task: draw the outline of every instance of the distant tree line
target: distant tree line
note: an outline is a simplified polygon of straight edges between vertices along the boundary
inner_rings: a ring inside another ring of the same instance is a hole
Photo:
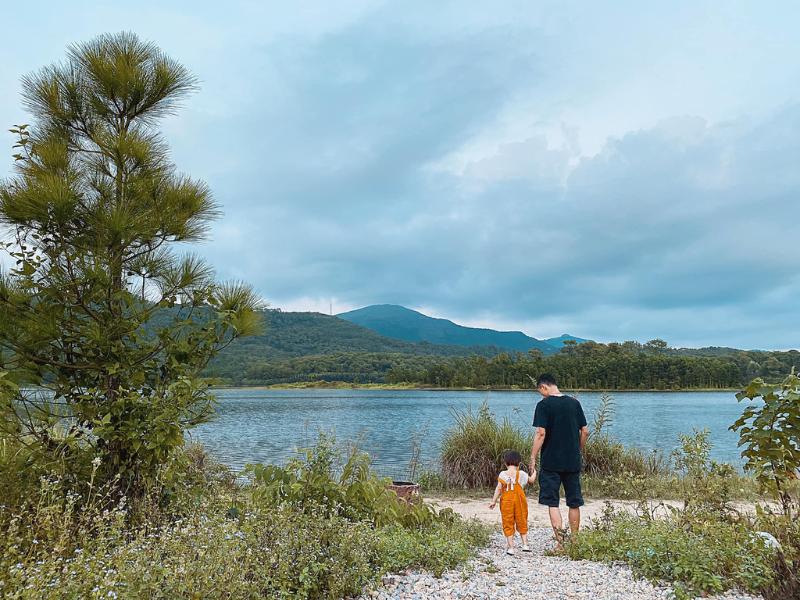
[[[462,357],[448,357],[390,353],[337,352],[328,355],[307,356],[268,362],[252,362],[244,366],[244,374],[240,377],[236,376],[238,372],[217,367],[209,370],[209,374],[223,379],[232,384],[251,385],[269,385],[281,383],[309,382],[318,380],[369,383],[387,383],[386,374],[393,369],[416,371],[424,370],[434,364],[444,364],[466,360]]]
[[[779,380],[800,364],[800,352],[794,350],[786,352],[733,351],[721,355],[710,349],[711,356],[695,355],[669,348],[663,340],[653,340],[644,344],[633,342],[602,344],[594,342],[568,343],[556,355],[545,355],[536,349],[525,353],[502,353],[492,358],[483,356],[455,357],[377,353],[340,352],[322,356],[309,356],[271,362],[249,363],[243,376],[230,378],[231,384],[260,385],[319,380],[393,384],[406,383],[445,387],[532,387],[531,377],[546,371],[554,374],[564,388],[616,390],[625,389],[654,389],[658,390],[739,388],[758,376],[772,382]],[[225,377],[225,372],[216,372],[220,376]]]

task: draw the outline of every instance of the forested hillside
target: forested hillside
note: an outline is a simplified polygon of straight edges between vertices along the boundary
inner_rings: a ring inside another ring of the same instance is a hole
[[[738,351],[721,356],[687,356],[670,354],[669,349],[655,344],[638,344],[634,342],[603,344],[589,342],[573,347],[568,347],[554,355],[545,355],[537,351],[526,353],[502,353],[493,358],[481,356],[457,357],[414,356],[389,353],[336,353],[325,356],[312,356],[265,363],[251,362],[242,377],[233,382],[248,385],[263,385],[320,380],[368,383],[412,383],[441,387],[516,386],[526,388],[533,386],[530,378],[544,372],[553,373],[565,388],[609,390],[624,389],[655,389],[660,390],[737,388],[756,377],[763,377],[769,381],[777,381],[800,364],[800,351],[770,353]]]
[[[745,351],[728,348],[674,349],[660,339],[643,344],[632,342],[602,344],[590,341],[579,344],[568,344],[554,354],[545,354],[538,350],[523,353],[496,346],[465,346],[411,342],[387,337],[343,319],[322,314],[267,310],[263,314],[267,327],[264,335],[237,340],[213,360],[204,373],[234,385],[266,385],[319,380],[372,383],[414,383],[443,387],[530,386],[529,377],[545,371],[553,373],[565,387],[588,389],[706,389],[739,387],[757,377],[776,382],[790,372],[793,366],[800,368],[800,351],[778,352]],[[165,309],[146,328],[152,331],[164,326],[174,314]]]
[[[395,369],[387,372],[387,383],[416,382],[446,387],[515,385],[529,388],[532,384],[528,374],[533,377],[542,372],[552,373],[565,388],[609,390],[620,389],[655,389],[659,390],[737,388],[757,377],[762,377],[768,381],[779,381],[794,368],[800,367],[800,351],[778,352],[736,351],[722,356],[689,356],[671,354],[662,340],[655,340],[644,345],[633,342],[604,344],[589,342],[573,347],[566,347],[557,355],[547,356],[535,352],[511,356],[504,354],[490,360],[479,357],[457,362],[434,361],[425,369],[417,372]]]
[[[217,356],[206,371],[208,375],[223,377],[235,383],[252,382],[249,370],[267,369],[278,361],[300,357],[350,353],[442,357],[455,356],[468,357],[474,354],[491,358],[509,349],[492,346],[475,346],[469,347],[419,342],[415,343],[386,337],[366,328],[336,317],[313,312],[283,312],[279,310],[268,310],[263,313],[267,327],[264,335],[237,340]],[[340,367],[329,367],[339,373]],[[258,375],[259,383],[266,376]]]

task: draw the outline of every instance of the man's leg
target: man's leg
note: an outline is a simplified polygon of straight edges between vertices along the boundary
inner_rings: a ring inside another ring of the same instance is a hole
[[[539,503],[548,506],[550,520],[558,543],[557,548],[562,548],[563,537],[561,531],[563,524],[562,517],[559,508],[559,493],[561,485],[561,479],[559,473],[544,470],[539,472],[539,484],[540,488]]]
[[[549,513],[551,524],[552,525],[557,542],[556,549],[559,550],[563,549],[563,522],[559,507],[549,507]]]
[[[562,482],[564,486],[566,501],[569,508],[569,522],[572,533],[576,533],[579,529],[580,525],[580,508],[584,503],[580,481],[580,473],[562,473]]]
[[[569,517],[570,527],[573,534],[579,530],[580,522],[580,508],[569,508]]]
[[[559,537],[559,532],[563,526],[562,515],[561,515],[559,507],[549,507],[549,515],[552,527],[556,530],[556,536]]]

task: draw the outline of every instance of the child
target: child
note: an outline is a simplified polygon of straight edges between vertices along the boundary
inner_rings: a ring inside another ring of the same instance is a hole
[[[518,451],[510,450],[505,453],[504,459],[507,469],[499,474],[497,486],[489,509],[494,509],[499,496],[503,529],[508,545],[507,554],[514,555],[514,533],[516,524],[516,531],[520,534],[523,545],[522,552],[530,552],[527,539],[528,525],[527,526],[528,509],[526,497],[523,490],[524,486],[528,483],[529,477],[524,471],[520,471],[521,456]]]

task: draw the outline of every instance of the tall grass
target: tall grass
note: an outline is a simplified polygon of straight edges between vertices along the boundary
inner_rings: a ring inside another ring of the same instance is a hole
[[[442,439],[441,468],[442,474],[448,485],[473,489],[494,486],[500,471],[504,469],[503,454],[509,450],[518,450],[524,458],[530,456],[533,444],[533,434],[512,423],[508,416],[498,422],[485,401],[474,413],[471,406],[464,412],[451,408],[453,425],[444,432]],[[528,465],[524,462],[520,467],[528,471]]]
[[[583,452],[583,472],[590,476],[607,478],[625,475],[645,477],[654,477],[668,475],[669,461],[659,452],[648,451],[636,446],[625,447],[611,432],[616,404],[613,398],[606,393],[602,393],[600,407],[595,410],[590,428],[590,434]]]
[[[423,469],[417,478],[424,492],[465,497],[472,497],[495,485],[497,473],[504,468],[503,455],[506,450],[517,449],[524,459],[530,456],[533,440],[532,432],[514,424],[507,418],[498,421],[485,403],[476,412],[469,408],[465,411],[451,410],[453,424],[442,436],[440,461],[433,470]],[[663,500],[684,499],[688,482],[680,469],[676,470],[667,455],[634,446],[624,446],[613,433],[615,399],[604,394],[589,426],[590,434],[584,450],[582,486],[585,497],[642,500],[646,498]],[[738,499],[757,500],[763,497],[754,478],[741,473],[732,473],[729,479],[731,495]],[[523,462],[522,468],[529,471],[529,465]]]
[[[465,412],[450,408],[454,424],[442,434],[441,473],[447,485],[471,489],[493,486],[499,471],[504,469],[503,454],[510,449],[518,450],[524,459],[530,456],[533,443],[533,434],[512,423],[508,416],[498,421],[485,402],[474,412],[470,406]],[[624,446],[611,432],[616,404],[611,396],[604,394],[590,426],[590,435],[584,450],[583,469],[586,476],[606,479],[623,476],[650,477],[659,477],[668,475],[669,460],[659,452],[648,451],[635,446]],[[529,464],[523,463],[522,468],[528,470]]]

